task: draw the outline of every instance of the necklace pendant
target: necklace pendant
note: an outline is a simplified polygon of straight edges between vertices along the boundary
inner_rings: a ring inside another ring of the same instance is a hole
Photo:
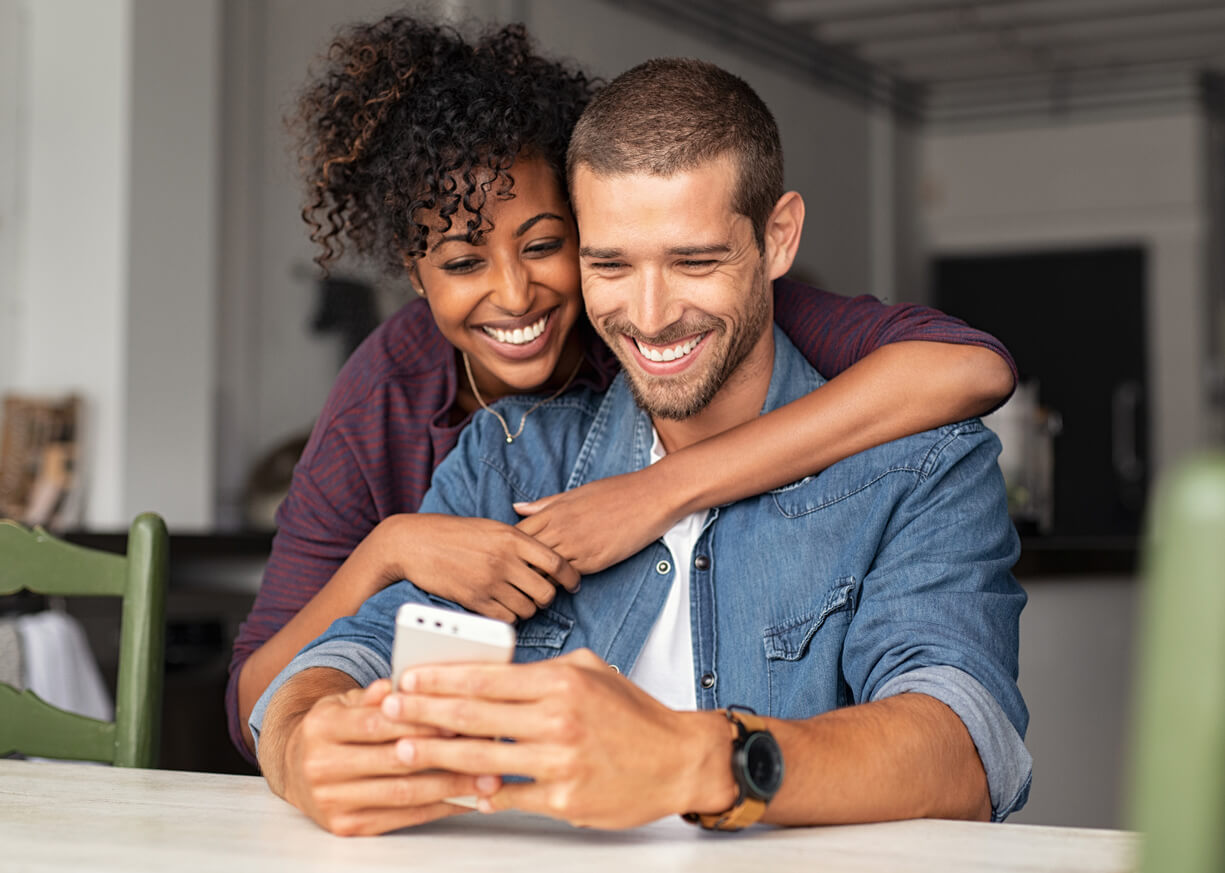
[[[508,444],[513,443],[514,439],[512,436],[508,435],[506,437],[506,441]]]

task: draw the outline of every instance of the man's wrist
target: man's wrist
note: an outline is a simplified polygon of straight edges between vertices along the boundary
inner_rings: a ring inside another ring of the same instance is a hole
[[[736,803],[740,793],[731,768],[732,736],[728,720],[721,711],[699,711],[683,714],[689,722],[687,729],[685,778],[682,785],[681,808],[673,811],[679,813],[716,813],[729,809]]]

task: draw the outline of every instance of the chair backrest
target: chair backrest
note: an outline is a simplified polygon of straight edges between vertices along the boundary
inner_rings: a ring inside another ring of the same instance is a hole
[[[80,547],[58,539],[39,528],[31,530],[11,521],[0,521],[0,596],[26,590],[52,596],[113,596],[122,598],[122,623],[114,722],[107,722],[67,712],[49,704],[30,691],[19,692],[11,686],[0,684],[0,756],[15,752],[32,756],[102,761],[129,767],[152,767],[156,765],[160,736],[162,686],[164,671],[164,620],[168,565],[168,534],[162,518],[148,513],[136,518],[130,528],[126,556]]]
[[[1225,452],[1198,457],[1179,467],[1159,488],[1145,539],[1141,610],[1142,637],[1137,675],[1135,754],[1132,797],[1132,824],[1145,833],[1141,868],[1150,873],[1219,873],[1225,869]]]

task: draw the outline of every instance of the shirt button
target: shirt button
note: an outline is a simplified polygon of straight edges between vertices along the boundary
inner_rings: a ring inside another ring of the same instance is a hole
[[[701,687],[704,689],[710,689],[714,687],[716,680],[714,673],[707,673],[703,674],[700,680]]]
[[[697,570],[707,570],[710,566],[710,559],[704,555],[697,555],[694,560],[694,565]]]
[[[670,563],[666,560],[662,560],[657,563],[656,568],[658,574],[667,574],[671,569]]]

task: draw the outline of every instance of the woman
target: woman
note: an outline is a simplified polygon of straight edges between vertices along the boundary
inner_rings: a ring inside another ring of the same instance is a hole
[[[533,55],[523,30],[513,25],[469,44],[452,31],[394,14],[372,25],[354,27],[332,44],[324,68],[308,83],[294,119],[310,191],[305,215],[325,269],[347,244],[405,270],[424,299],[407,305],[369,338],[341,372],[278,513],[278,533],[254,612],[238,634],[227,699],[232,738],[249,757],[246,717],[263,690],[298,650],[337,617],[352,613],[371,594],[402,577],[473,610],[512,622],[551,602],[556,584],[574,590],[581,574],[601,570],[658,538],[680,518],[699,510],[787,484],[875,444],[991,409],[1012,390],[1012,362],[998,341],[920,306],[885,307],[871,298],[845,299],[781,279],[775,286],[776,318],[798,347],[826,377],[834,377],[818,393],[641,470],[518,507],[524,519],[516,528],[481,519],[415,515],[433,470],[474,413],[498,415],[509,443],[531,423],[480,410],[507,393],[540,393],[542,402],[580,384],[604,388],[617,368],[582,316],[575,225],[564,190],[564,153],[572,127],[596,87],[583,73]]]

